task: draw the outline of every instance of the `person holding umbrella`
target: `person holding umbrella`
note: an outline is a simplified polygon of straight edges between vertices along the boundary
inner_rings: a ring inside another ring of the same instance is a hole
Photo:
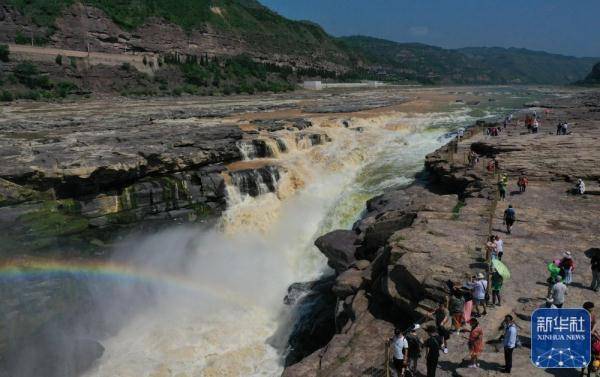
[[[501,276],[495,268],[493,268],[492,271],[491,283],[492,291],[492,306],[496,305],[497,306],[501,306],[501,299],[500,292],[502,288],[503,280],[502,276]]]
[[[498,259],[492,259],[492,276],[491,280],[492,292],[492,305],[501,306],[501,300],[500,293],[504,281],[510,279],[510,272],[507,266],[503,262]]]

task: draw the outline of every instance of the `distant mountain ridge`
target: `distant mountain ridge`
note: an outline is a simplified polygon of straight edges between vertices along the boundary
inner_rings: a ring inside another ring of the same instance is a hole
[[[0,43],[29,43],[72,50],[118,53],[173,53],[197,56],[234,56],[245,55],[257,61],[283,66],[306,69],[317,74],[306,78],[330,78],[343,74],[345,78],[359,79],[364,78],[430,84],[567,84],[583,79],[599,59],[579,58],[515,48],[476,48],[448,49],[416,43],[403,43],[363,36],[334,38],[313,22],[288,20],[254,0],[0,0]]]
[[[440,83],[479,84],[485,83],[504,84],[569,84],[585,76],[599,59],[595,58],[579,58],[519,48],[475,47],[456,49],[448,49],[416,43],[400,43],[376,38],[361,36],[352,36],[340,38],[349,46],[365,55],[369,63],[375,65],[382,72],[393,77],[421,82]]]

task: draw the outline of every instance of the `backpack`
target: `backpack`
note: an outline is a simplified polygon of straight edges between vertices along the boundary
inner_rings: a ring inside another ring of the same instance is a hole
[[[421,343],[417,337],[413,335],[409,335],[405,338],[407,339],[408,347],[408,354],[411,355],[419,356],[420,358],[421,352]]]
[[[507,221],[508,220],[515,220],[516,214],[514,210],[515,209],[510,208],[505,211]]]

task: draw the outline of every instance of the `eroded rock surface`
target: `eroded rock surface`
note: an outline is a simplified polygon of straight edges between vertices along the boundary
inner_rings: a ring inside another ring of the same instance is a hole
[[[489,309],[489,314],[482,319],[486,342],[480,369],[466,368],[466,337],[453,335],[449,342],[450,353],[441,357],[438,376],[466,376],[499,375],[504,362],[497,328],[505,315],[512,313],[521,329],[520,335],[524,345],[528,345],[530,312],[542,304],[546,291],[546,264],[562,255],[563,250],[570,250],[581,267],[569,291],[568,306],[579,307],[585,301],[597,301],[596,294],[586,288],[591,280],[587,251],[600,244],[598,216],[600,212],[600,198],[595,193],[600,185],[600,115],[595,110],[600,98],[597,93],[589,92],[547,102],[544,106],[553,111],[536,110],[541,116],[542,128],[539,134],[529,134],[522,125],[512,125],[498,137],[488,137],[476,132],[458,143],[446,146],[428,156],[425,164],[429,179],[426,185],[416,184],[407,189],[389,192],[368,202],[366,215],[354,225],[352,232],[337,230],[319,239],[338,239],[341,234],[354,240],[332,254],[331,245],[321,241],[316,244],[331,261],[336,261],[338,275],[332,289],[338,298],[337,320],[344,323],[326,346],[285,370],[283,376],[352,376],[385,375],[385,344],[395,326],[403,328],[421,319],[448,295],[448,282],[463,282],[467,278],[486,269],[484,246],[488,234],[499,234],[505,241],[503,260],[512,271],[512,276],[503,287],[503,306]],[[509,174],[508,200],[495,203],[497,176],[485,170],[487,162],[496,158],[502,173]],[[549,375],[543,370],[534,368],[529,361],[529,348],[515,350],[513,374],[537,376]],[[505,234],[501,215],[509,202],[517,209],[517,222],[511,235]],[[590,192],[582,196],[573,195],[571,189],[577,177],[585,180]],[[559,120],[567,120],[571,126],[570,135],[555,136],[555,127]],[[519,194],[515,182],[521,173],[529,177],[530,185],[525,193]],[[466,167],[466,154],[470,150],[480,153],[481,160],[476,167]],[[339,255],[345,260],[362,259],[342,270]],[[481,123],[479,131],[489,126]],[[419,372],[426,373],[422,365]]]

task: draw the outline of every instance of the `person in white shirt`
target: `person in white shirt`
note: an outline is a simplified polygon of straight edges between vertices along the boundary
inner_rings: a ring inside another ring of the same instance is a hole
[[[511,373],[512,366],[513,352],[517,346],[518,336],[518,331],[511,314],[505,316],[505,319],[503,323],[504,332],[503,339],[504,352],[505,360],[505,367],[503,371],[505,373]]]
[[[468,284],[468,287],[472,290],[474,305],[476,312],[476,317],[487,314],[485,299],[488,283],[483,273],[478,273],[476,280],[475,280]],[[482,306],[483,312],[480,311],[480,306]]]
[[[502,260],[503,252],[503,240],[497,235],[495,236],[495,240],[494,242],[497,256],[498,260]]]
[[[577,185],[576,187],[578,194],[583,195],[585,192],[585,184],[583,180],[582,179],[578,179]]]
[[[398,377],[404,376],[404,372],[407,365],[408,342],[406,338],[399,329],[395,329],[394,336],[391,340],[391,344],[393,352],[393,364],[396,371]]]

